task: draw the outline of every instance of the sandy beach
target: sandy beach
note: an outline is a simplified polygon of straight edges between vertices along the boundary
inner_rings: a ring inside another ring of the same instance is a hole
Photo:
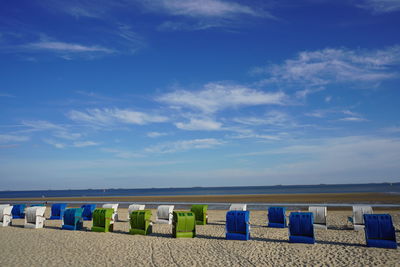
[[[239,241],[225,240],[225,217],[226,211],[216,210],[209,210],[209,224],[204,226],[197,226],[197,237],[192,239],[175,239],[171,237],[171,225],[154,225],[152,236],[135,236],[127,234],[129,227],[128,222],[120,221],[116,223],[114,233],[96,233],[89,230],[92,224],[89,220],[84,223],[85,231],[68,231],[60,229],[61,221],[51,221],[47,220],[44,229],[26,229],[22,228],[24,220],[14,220],[14,226],[0,228],[0,249],[2,256],[0,260],[0,266],[58,266],[62,265],[79,266],[91,266],[95,265],[112,266],[235,266],[337,266],[399,266],[400,250],[369,248],[365,246],[364,232],[350,230],[347,221],[347,216],[351,216],[351,211],[328,211],[329,230],[316,230],[316,245],[288,243],[288,229],[265,228],[267,217],[267,211],[251,211],[251,241]],[[378,212],[392,214],[397,232],[397,240],[400,240],[400,210],[391,210]],[[127,209],[118,209],[120,220],[125,220],[127,216]],[[48,218],[50,211],[48,207],[45,214]],[[155,220],[155,210],[153,210],[153,220]]]

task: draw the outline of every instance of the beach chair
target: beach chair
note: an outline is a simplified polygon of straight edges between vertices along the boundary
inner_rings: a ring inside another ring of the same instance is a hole
[[[308,210],[309,210],[309,212],[313,213],[313,225],[315,228],[327,230],[327,207],[323,206],[310,206]]]
[[[396,249],[397,248],[395,228],[394,228],[391,215],[387,214],[364,214],[365,230],[366,245],[369,247],[388,248]]]
[[[86,221],[90,221],[92,220],[93,212],[96,208],[96,204],[85,204],[80,207],[83,209],[82,216],[83,220]]]
[[[12,212],[13,206],[7,205],[9,206],[1,205],[0,208],[0,227],[10,226],[12,219]]]
[[[231,204],[229,210],[240,211],[246,211],[247,209],[247,204]]]
[[[52,204],[50,217],[49,220],[62,220],[63,218],[64,212],[67,206],[67,204],[65,203],[54,203],[56,204]]]
[[[289,243],[301,243],[314,244],[315,240],[313,222],[313,214],[310,212],[292,212],[289,217]]]
[[[139,210],[143,210],[145,209],[145,205],[134,204],[130,204],[132,205],[129,205],[128,209],[128,213],[127,218],[129,222],[130,220],[130,216],[133,211]]]
[[[24,204],[17,204],[13,206],[12,213],[12,218],[15,219],[24,219],[25,217],[25,211],[26,205]]]
[[[45,213],[46,207],[42,206],[35,206],[33,207],[28,207],[25,211],[25,222],[24,227],[27,228],[43,228],[44,226],[45,219],[44,215]]]
[[[142,235],[147,235],[152,233],[152,224],[151,220],[152,212],[151,210],[135,210],[131,212],[130,217],[130,227],[129,233],[133,235],[137,234]]]
[[[250,212],[248,211],[238,211],[232,210],[234,211],[228,211],[226,215],[226,239],[229,240],[249,240],[250,238],[250,222],[249,224]]]
[[[208,217],[207,213],[208,205],[199,205],[195,204],[197,205],[192,205],[191,210],[195,215],[196,224],[199,225],[206,225],[208,222]]]
[[[114,223],[114,210],[111,208],[98,208],[94,210],[93,215],[93,225],[91,229],[92,231],[97,232],[106,232],[113,231]]]
[[[82,216],[83,210],[82,208],[69,208],[71,209],[66,209],[63,214],[63,220],[62,229],[67,230],[81,230],[83,227],[83,220]]]
[[[159,207],[158,205],[156,221],[155,223],[160,224],[172,224],[173,214],[174,206],[172,205],[160,205]]]
[[[268,227],[279,228],[283,228],[287,227],[286,218],[286,208],[282,207],[269,207],[268,210]]]
[[[348,218],[349,221],[353,224],[354,230],[363,230],[365,226],[364,223],[364,214],[373,214],[373,211],[371,206],[354,206],[352,207],[353,211],[353,216]]]
[[[174,211],[173,214],[172,235],[176,238],[192,238],[196,236],[196,222],[195,215],[193,212],[189,211]]]
[[[115,203],[114,204],[108,203],[107,204],[103,204],[102,208],[112,208],[114,212],[113,213],[113,221],[116,221],[114,222],[118,221],[118,214],[117,212],[119,204]]]

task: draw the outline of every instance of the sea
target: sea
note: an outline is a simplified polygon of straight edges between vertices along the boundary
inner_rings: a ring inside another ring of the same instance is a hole
[[[20,191],[0,191],[0,203],[2,198],[30,198],[65,197],[109,197],[132,196],[165,196],[188,195],[223,195],[256,194],[296,194],[319,193],[375,193],[400,194],[400,183],[370,183],[366,184],[330,184],[308,185],[286,185],[264,186],[242,186],[220,187],[201,187],[179,188],[174,187],[168,188],[121,189],[90,189],[68,190],[42,190]],[[274,205],[278,205],[289,206],[294,208],[306,206],[308,204],[282,203],[248,203],[248,209],[263,209],[267,206]],[[185,208],[193,203],[146,202],[145,204],[150,208],[156,207],[159,204],[175,204],[177,208]],[[211,209],[226,209],[228,204],[224,203],[204,203],[209,205]],[[350,206],[355,203],[326,204],[322,203],[326,206]],[[398,204],[370,204],[373,206],[400,207]],[[86,203],[83,201],[77,202],[69,200],[68,204],[73,204]],[[128,206],[129,203],[120,202],[120,206]],[[30,201],[30,203],[42,203],[39,201]],[[95,202],[90,203],[101,204],[104,202]],[[15,204],[20,201],[14,201]],[[47,203],[51,204],[52,200]]]

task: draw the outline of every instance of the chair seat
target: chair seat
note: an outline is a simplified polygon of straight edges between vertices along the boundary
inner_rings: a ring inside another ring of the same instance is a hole
[[[275,228],[285,228],[286,226],[285,224],[281,223],[268,223],[268,227]]]
[[[396,241],[389,240],[373,239],[367,239],[367,246],[370,247],[387,248],[397,249],[397,245]]]
[[[249,234],[235,233],[226,233],[226,239],[229,240],[246,240],[246,241],[250,239],[250,234],[248,233]]]

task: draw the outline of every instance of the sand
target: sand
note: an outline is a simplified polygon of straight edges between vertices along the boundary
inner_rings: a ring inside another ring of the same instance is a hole
[[[245,241],[225,240],[225,217],[226,211],[209,210],[209,224],[204,226],[197,226],[197,237],[192,239],[175,239],[171,237],[171,225],[154,225],[153,234],[149,236],[131,235],[127,234],[129,227],[128,222],[116,222],[114,233],[95,233],[88,230],[78,231],[68,231],[60,229],[61,221],[46,221],[45,229],[27,229],[21,228],[25,220],[14,220],[14,226],[0,228],[0,266],[91,266],[95,265],[110,266],[260,266],[375,266],[400,266],[400,249],[395,250],[365,247],[365,241],[364,232],[349,230],[347,223],[347,216],[351,216],[351,211],[328,211],[328,222],[331,228],[327,230],[316,229],[316,236],[317,244],[288,244],[288,229],[265,228],[267,211],[251,211],[251,241]],[[400,228],[400,211],[391,210],[387,212],[392,214],[396,229]],[[127,215],[127,209],[119,209],[120,219],[125,219]],[[92,223],[86,220],[83,227],[90,229]],[[400,232],[397,230],[397,239],[400,240]],[[153,220],[155,220],[155,210],[153,210]],[[49,207],[45,213],[49,216]]]

